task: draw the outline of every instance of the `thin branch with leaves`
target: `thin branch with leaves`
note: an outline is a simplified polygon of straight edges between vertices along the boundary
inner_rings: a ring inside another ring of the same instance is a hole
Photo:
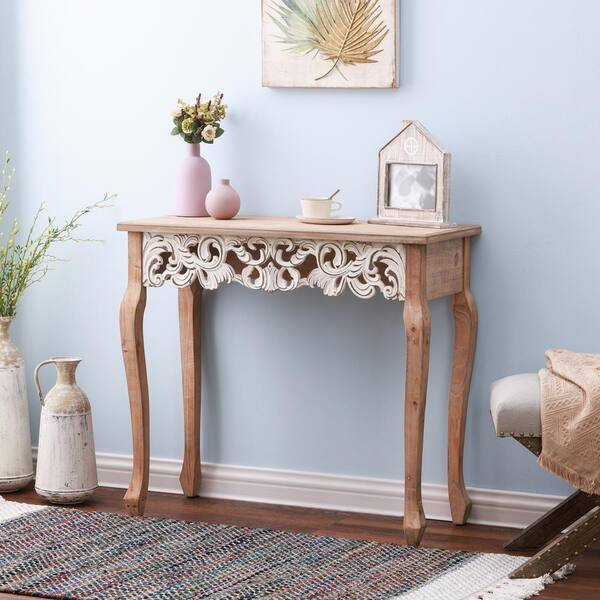
[[[81,219],[96,209],[112,206],[113,195],[106,195],[101,201],[88,205],[77,211],[63,223],[58,223],[54,217],[49,217],[40,230],[40,224],[45,208],[44,204],[40,205],[34,216],[24,241],[19,241],[20,231],[18,221],[14,220],[7,236],[0,230],[0,317],[15,317],[18,302],[27,289],[42,279],[59,259],[50,252],[59,243],[97,241],[77,237],[76,232],[82,226]],[[14,172],[10,167],[10,157],[6,154],[0,176],[0,225],[9,204],[8,197]]]

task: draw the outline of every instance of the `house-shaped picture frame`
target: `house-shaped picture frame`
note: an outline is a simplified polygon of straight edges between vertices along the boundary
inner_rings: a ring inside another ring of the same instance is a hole
[[[425,227],[449,227],[453,225],[448,222],[449,202],[449,184],[450,154],[445,151],[422,124],[417,121],[403,121],[400,132],[382,148],[379,154],[379,167],[377,217],[368,222],[401,225],[411,225]]]

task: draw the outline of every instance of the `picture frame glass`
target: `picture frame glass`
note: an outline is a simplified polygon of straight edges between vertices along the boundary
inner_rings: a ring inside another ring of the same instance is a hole
[[[437,198],[437,165],[433,164],[401,163],[388,163],[386,176],[387,184],[385,203],[386,208],[406,210],[415,210],[432,212],[436,210]]]

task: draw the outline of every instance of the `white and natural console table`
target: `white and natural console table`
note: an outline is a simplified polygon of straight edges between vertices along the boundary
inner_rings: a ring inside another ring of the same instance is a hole
[[[455,334],[453,363],[449,398],[448,443],[448,471],[449,493],[453,521],[458,525],[465,522],[471,509],[462,474],[465,423],[477,328],[476,306],[469,286],[470,262],[470,237],[480,234],[480,226],[460,225],[445,230],[360,223],[343,226],[306,225],[289,218],[240,217],[226,222],[203,218],[158,217],[119,223],[118,230],[128,232],[128,285],[121,307],[120,320],[122,344],[131,411],[133,436],[133,474],[124,500],[129,513],[136,516],[144,512],[149,473],[149,401],[143,337],[143,320],[147,288],[158,287],[169,281],[179,288],[179,315],[185,425],[185,453],[180,480],[184,493],[190,497],[198,495],[200,480],[200,419],[201,369],[200,317],[202,292],[234,281],[254,290],[289,291],[305,286],[321,289],[326,296],[337,296],[347,289],[365,300],[379,294],[390,301],[403,301],[406,338],[405,419],[405,495],[404,528],[408,543],[418,545],[426,527],[421,495],[423,435],[429,361],[430,323],[428,300],[453,295]]]

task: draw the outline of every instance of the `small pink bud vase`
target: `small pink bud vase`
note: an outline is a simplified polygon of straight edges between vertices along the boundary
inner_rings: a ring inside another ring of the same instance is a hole
[[[206,208],[209,215],[216,219],[231,219],[237,215],[240,209],[240,195],[231,187],[229,179],[221,179],[220,184],[215,185],[206,197]]]
[[[176,215],[184,217],[199,217],[208,216],[205,204],[207,195],[211,188],[211,171],[209,163],[200,156],[200,144],[188,144],[188,156],[183,159],[178,168],[176,179]]]

